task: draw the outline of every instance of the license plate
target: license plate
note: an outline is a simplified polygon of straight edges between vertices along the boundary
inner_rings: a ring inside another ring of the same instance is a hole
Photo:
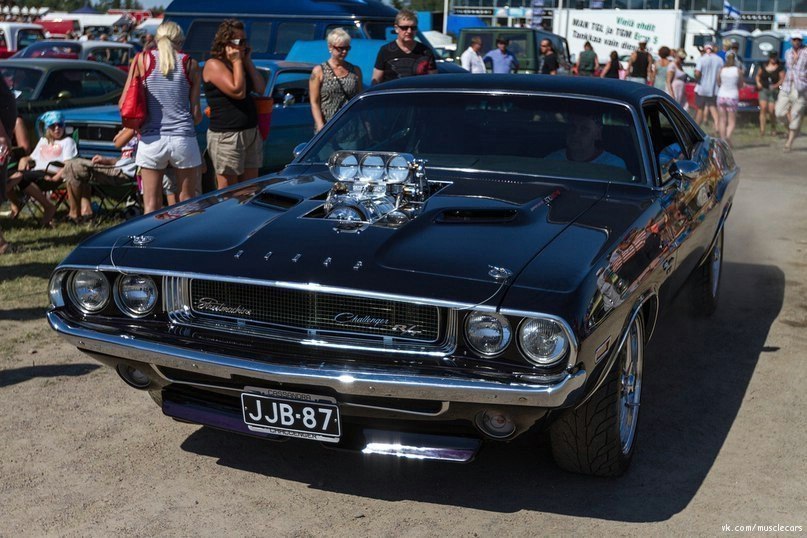
[[[341,433],[339,409],[334,398],[306,394],[247,387],[241,395],[242,409],[244,422],[251,431],[335,443],[339,441]]]

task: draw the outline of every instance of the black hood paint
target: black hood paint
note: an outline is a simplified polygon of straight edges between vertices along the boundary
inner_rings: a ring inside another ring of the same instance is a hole
[[[429,199],[422,215],[398,229],[374,225],[359,233],[336,232],[332,221],[307,216],[321,205],[332,183],[315,175],[289,180],[277,176],[199,198],[122,225],[88,239],[63,263],[68,264],[111,264],[124,267],[291,282],[392,293],[468,303],[478,303],[495,292],[500,285],[488,274],[490,266],[503,267],[517,274],[559,234],[606,194],[607,183],[575,184],[573,191],[560,182],[521,182],[469,175],[429,177],[453,182]],[[482,222],[455,222],[443,217],[461,210],[467,215],[479,210],[512,217]],[[154,239],[143,247],[132,246],[131,235],[148,235]],[[460,281],[477,281],[477,286],[455,285]],[[107,256],[113,244],[112,261]]]

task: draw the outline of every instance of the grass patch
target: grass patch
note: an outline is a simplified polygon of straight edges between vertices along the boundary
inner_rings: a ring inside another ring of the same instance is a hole
[[[11,310],[38,308],[44,309],[48,305],[47,284],[51,273],[57,264],[69,254],[80,241],[115,223],[109,222],[102,225],[88,224],[79,226],[69,223],[58,224],[52,228],[43,228],[39,223],[38,217],[28,215],[12,220],[2,218],[2,227],[5,239],[13,244],[13,252],[0,256],[0,302],[3,306],[0,310],[0,319],[11,319]]]

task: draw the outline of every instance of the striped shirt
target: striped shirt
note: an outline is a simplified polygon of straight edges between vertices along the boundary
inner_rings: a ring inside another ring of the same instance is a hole
[[[185,54],[181,53],[176,54],[174,70],[166,77],[162,74],[159,63],[159,53],[153,49],[150,53],[154,68],[146,79],[146,87],[148,110],[148,117],[141,130],[141,136],[158,135],[187,136],[195,136],[194,120],[191,113],[190,96],[190,84],[184,68],[183,61]]]

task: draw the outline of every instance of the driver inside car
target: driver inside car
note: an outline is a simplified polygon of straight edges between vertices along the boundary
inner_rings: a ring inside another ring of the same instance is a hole
[[[545,159],[554,160],[559,160],[606,165],[626,169],[626,164],[623,159],[603,149],[602,138],[603,125],[600,117],[582,114],[571,114],[567,117],[566,130],[566,148],[562,148],[546,155]]]

